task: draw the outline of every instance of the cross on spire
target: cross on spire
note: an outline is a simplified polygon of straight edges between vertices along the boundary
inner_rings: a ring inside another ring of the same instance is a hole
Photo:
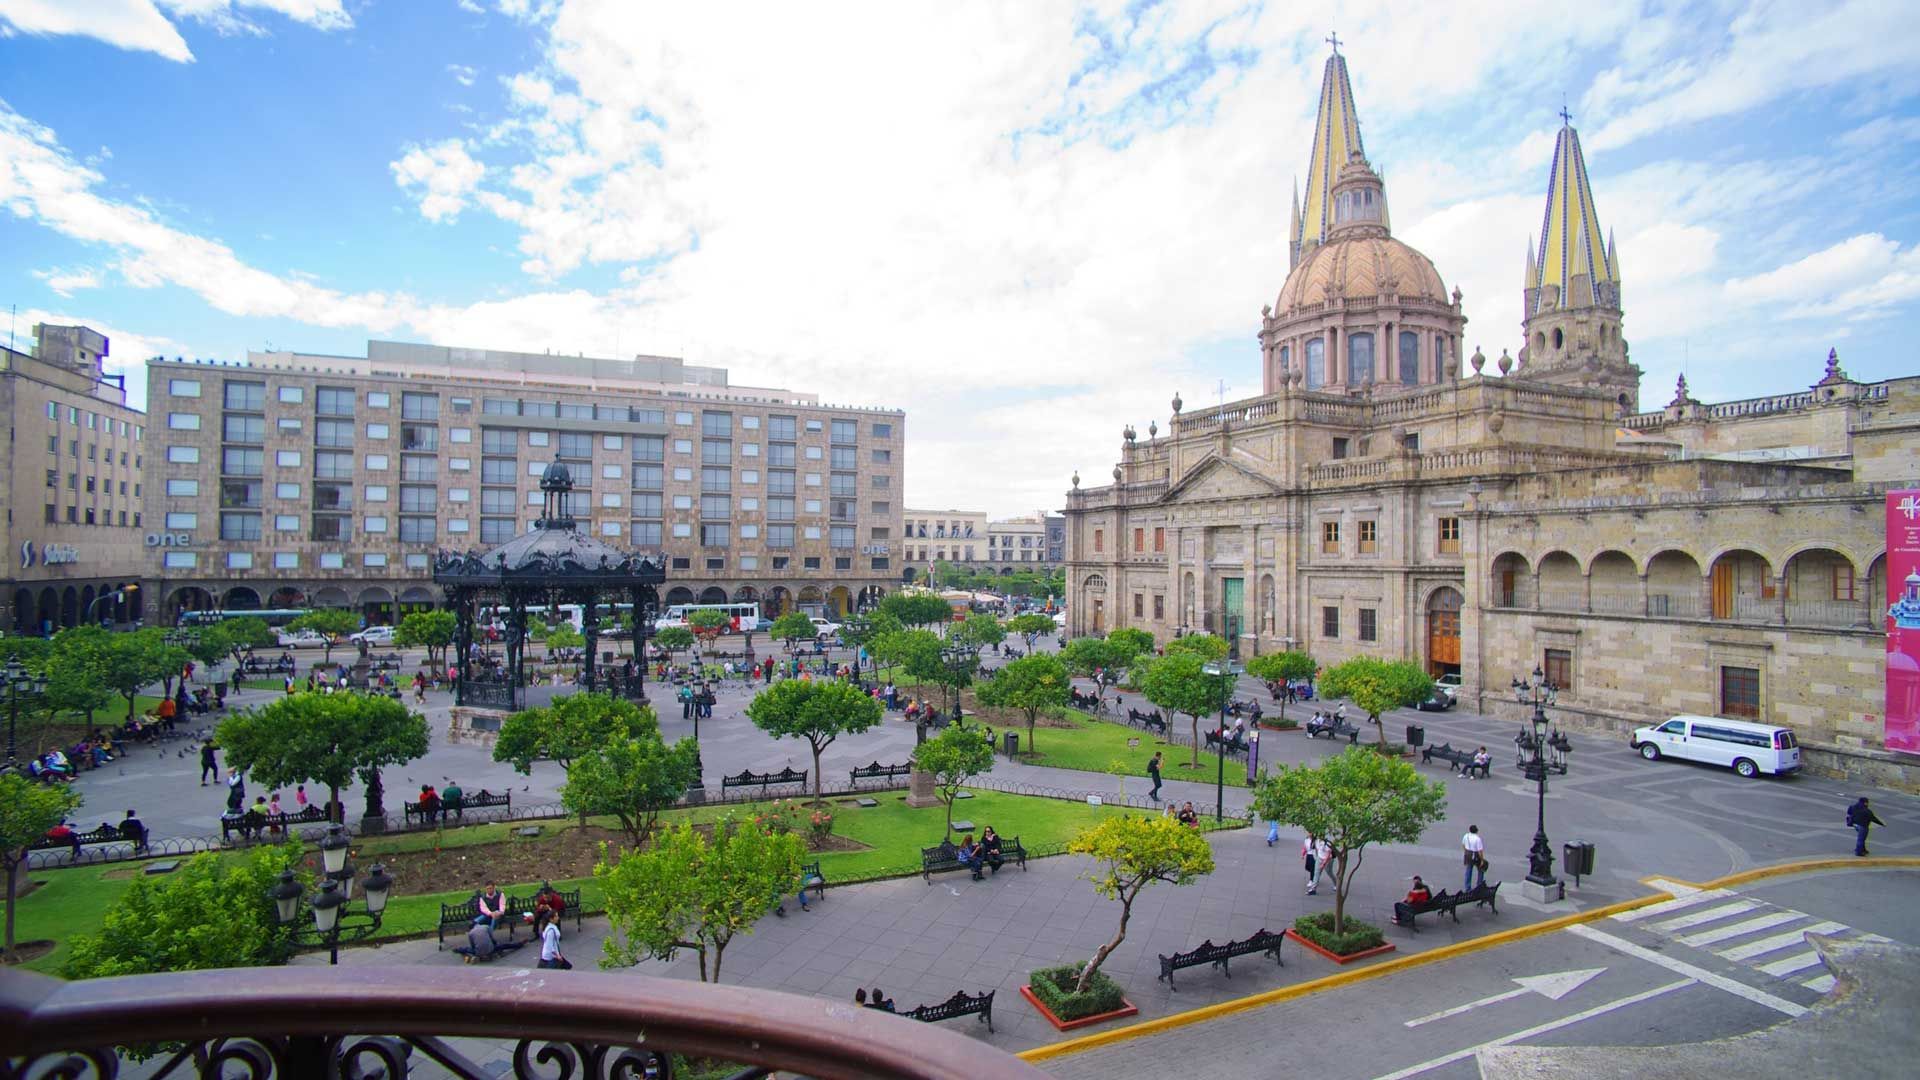
[[[1334,54],[1338,55],[1340,41],[1337,35],[1337,31],[1331,33],[1324,40],[1331,44]]]
[[[1559,114],[1563,121],[1563,126],[1570,126],[1571,116],[1565,102],[1563,100],[1563,107]]]

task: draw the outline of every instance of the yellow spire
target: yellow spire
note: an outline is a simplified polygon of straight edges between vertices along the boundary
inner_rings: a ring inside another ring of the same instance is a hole
[[[1604,302],[1610,292],[1607,286],[1618,287],[1617,268],[1610,263],[1611,247],[1598,222],[1579,139],[1564,109],[1549,181],[1546,209],[1538,249],[1538,266],[1530,266],[1528,284],[1532,301],[1546,303],[1545,286],[1554,286],[1563,306],[1585,306]],[[1586,293],[1576,296],[1568,294],[1579,277]]]
[[[1334,51],[1325,64],[1304,204],[1300,211],[1298,239],[1294,253],[1296,257],[1324,240],[1331,229],[1333,213],[1331,191],[1340,169],[1346,164],[1352,152],[1365,155],[1345,57],[1338,52],[1336,42]]]

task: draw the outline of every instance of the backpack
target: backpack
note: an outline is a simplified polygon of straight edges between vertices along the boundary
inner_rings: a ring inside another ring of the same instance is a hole
[[[1845,822],[1847,826],[1852,827],[1857,826],[1857,805],[1850,805],[1845,814]]]

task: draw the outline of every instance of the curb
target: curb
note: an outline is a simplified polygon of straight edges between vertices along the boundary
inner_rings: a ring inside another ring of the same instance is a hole
[[[1644,896],[1511,929],[1421,953],[1406,955],[1363,968],[1338,972],[1316,979],[1021,1052],[1017,1056],[1033,1063],[1195,1024],[1365,981],[1590,922],[1673,898],[1670,892],[1657,891]],[[1920,857],[1891,856],[1887,857],[1807,859],[1739,872],[1704,883],[1695,883],[1665,875],[1656,875],[1659,879],[1700,889],[1722,888],[1770,878],[1831,869],[1881,869],[1920,868]]]

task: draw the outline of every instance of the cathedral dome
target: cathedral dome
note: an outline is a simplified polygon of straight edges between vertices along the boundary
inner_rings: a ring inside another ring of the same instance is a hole
[[[1335,301],[1373,300],[1390,293],[1402,300],[1428,301],[1443,307],[1449,304],[1445,287],[1432,261],[1418,251],[1386,234],[1372,234],[1338,237],[1309,249],[1289,274],[1279,294],[1274,313],[1275,319],[1286,319],[1300,309]]]

